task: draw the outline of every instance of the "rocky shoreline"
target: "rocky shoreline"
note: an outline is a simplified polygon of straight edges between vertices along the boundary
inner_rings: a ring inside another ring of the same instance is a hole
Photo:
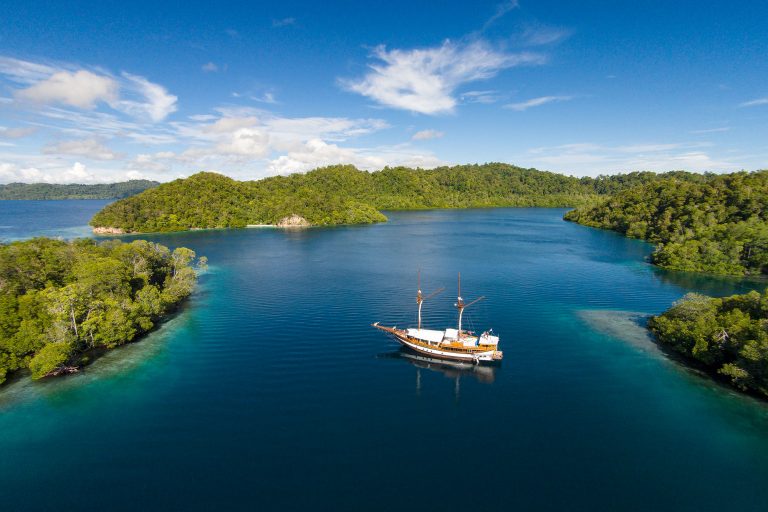
[[[291,215],[283,218],[277,223],[277,227],[286,228],[299,228],[310,227],[311,225],[305,218],[301,216],[296,214]]]
[[[98,235],[119,234],[126,234],[126,231],[121,228],[109,227],[93,227],[93,233]]]

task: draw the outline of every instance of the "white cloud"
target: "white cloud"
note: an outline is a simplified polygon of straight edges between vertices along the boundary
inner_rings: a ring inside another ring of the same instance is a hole
[[[56,68],[43,64],[26,61],[3,56],[0,56],[0,74],[4,75],[13,81],[20,84],[30,85],[48,78],[55,73],[61,70]]]
[[[162,152],[158,152],[154,154],[138,154],[134,160],[134,162],[142,164],[144,163],[148,163],[154,160],[169,159],[174,157],[176,153],[169,151]]]
[[[444,164],[444,162],[430,154],[415,153],[402,147],[376,148],[372,150],[347,148],[343,148],[333,144],[329,144],[319,139],[313,139],[308,141],[300,148],[272,160],[268,168],[271,173],[280,174],[288,174],[296,172],[305,172],[317,167],[335,164],[351,164],[365,170],[377,170],[389,165],[403,165],[416,167],[429,168]]]
[[[665,154],[659,155],[654,158],[643,158],[629,162],[625,169],[640,169],[660,171],[672,170],[677,169],[699,171],[734,171],[740,168],[736,163],[716,159],[703,151],[693,151],[675,154]]]
[[[15,100],[44,106],[56,104],[87,110],[94,110],[101,104],[105,104],[117,111],[142,119],[147,119],[157,123],[176,110],[177,97],[169,93],[163,86],[151,82],[143,77],[124,72],[119,77],[102,70],[96,72],[79,68],[70,64],[41,64],[0,56],[0,73],[6,80],[25,86],[14,91]]]
[[[757,106],[768,105],[768,97],[763,97],[765,98],[760,98],[745,102],[740,104],[739,106],[742,107],[750,107]]]
[[[205,64],[204,64],[201,68],[203,72],[217,72],[219,69],[218,65],[213,62],[209,62]]]
[[[195,121],[209,121],[217,119],[217,116],[210,114],[195,114],[189,116],[189,119]]]
[[[18,139],[26,137],[36,132],[36,128],[32,127],[8,128],[0,127],[0,138],[13,139]]]
[[[271,104],[277,104],[278,102],[274,93],[270,91],[268,91],[261,93],[254,93],[246,92],[242,93],[238,92],[231,92],[232,97],[237,98],[246,98],[260,103]]]
[[[23,167],[13,163],[0,163],[0,182],[5,183],[15,182],[34,183],[96,183],[113,182],[114,180],[110,175],[100,176],[88,171],[85,165],[79,162],[75,162],[71,166],[38,168],[33,166]]]
[[[342,141],[354,137],[365,135],[385,129],[390,126],[386,121],[379,119],[371,119],[367,118],[357,119],[329,117],[308,117],[298,118],[270,117],[264,120],[264,124],[281,140],[299,138],[305,140],[318,137],[335,141]]]
[[[618,146],[612,149],[624,153],[639,154],[654,153],[676,149],[683,147],[691,147],[691,144],[671,143],[663,143],[661,144],[636,144]],[[696,144],[697,147],[700,144]]]
[[[262,126],[272,133],[290,138],[306,140],[317,137],[341,140],[371,133],[388,128],[389,124],[382,119],[370,118],[320,117],[283,117],[264,110],[245,107],[227,107],[215,109],[222,115],[218,118],[205,118],[204,120],[216,119],[215,123],[187,126],[185,133],[191,136],[203,134],[214,134],[229,133],[244,127]]]
[[[424,140],[428,140],[432,139],[441,138],[444,136],[444,132],[439,131],[431,129],[422,130],[417,132],[412,136],[412,140],[417,140],[415,141]]]
[[[254,100],[262,103],[273,104],[277,103],[276,97],[275,99],[274,93],[270,92],[266,92],[259,96],[250,96],[250,98]]]
[[[24,169],[15,164],[6,162],[2,162],[0,165],[0,182],[4,183],[19,182],[34,182],[36,169],[28,168]]]
[[[171,144],[177,142],[177,137],[172,128],[167,125],[156,125],[119,119],[114,114],[94,111],[80,111],[55,107],[49,107],[36,113],[43,119],[35,123],[37,126],[59,131],[71,136],[86,138],[95,137],[102,139],[107,139],[117,137],[126,138],[144,144]]]
[[[460,93],[460,100],[465,103],[491,104],[497,102],[502,97],[497,91],[491,90],[479,90],[477,91],[468,91]]]
[[[143,101],[131,100],[121,100],[111,105],[116,109],[138,118],[147,118],[155,122],[161,121],[169,115],[177,110],[176,103],[178,99],[175,95],[169,94],[167,90],[161,85],[150,82],[146,78],[124,72],[123,76],[127,81],[128,87]]]
[[[173,158],[176,156],[174,152],[166,151],[165,151],[152,154],[144,153],[137,154],[133,161],[129,164],[129,168],[153,171],[157,173],[164,173],[170,171],[170,167],[168,164],[168,160]]]
[[[521,44],[528,46],[539,46],[552,44],[560,41],[568,37],[572,34],[572,30],[556,27],[548,26],[540,24],[533,24],[526,27],[523,31],[520,37]]]
[[[698,130],[694,130],[689,133],[693,134],[705,134],[722,132],[726,132],[731,130],[731,128],[729,127],[721,127],[717,128],[703,129]]]
[[[83,140],[76,140],[66,141],[53,145],[45,146],[42,151],[46,154],[56,154],[81,156],[96,160],[113,160],[122,158],[122,154],[113,151],[95,139],[85,139]]]
[[[191,123],[174,123],[180,136],[197,144],[176,158],[182,161],[190,161],[194,159],[205,159],[212,163],[221,158],[231,158],[240,162],[262,158],[276,152],[301,151],[306,152],[306,144],[311,140],[334,141],[341,142],[390,127],[387,123],[379,119],[359,119],[316,117],[294,118],[281,117],[265,111],[242,107],[218,108],[221,116],[213,122]],[[205,117],[200,120],[210,121],[210,117]]]
[[[255,158],[260,158],[265,156],[270,152],[269,136],[265,131],[255,128],[240,128],[235,131],[228,142],[221,143],[217,146],[217,150],[222,153],[245,156]]]
[[[564,173],[595,176],[599,174],[611,174],[619,172],[644,171],[663,172],[673,170],[686,170],[695,172],[737,170],[744,167],[731,161],[717,158],[699,149],[704,145],[700,143],[677,143],[639,144],[615,146],[605,146],[589,143],[580,143],[549,147],[542,147],[529,150],[527,155],[519,158],[520,165],[528,165]]]
[[[8,143],[0,149],[0,181],[37,181],[61,183],[76,181],[88,183],[121,181],[133,178],[146,178],[164,181],[193,174],[203,168],[216,169],[234,177],[250,179],[266,176],[278,169],[300,171],[333,163],[350,163],[369,169],[392,165],[416,165],[427,167],[443,163],[432,154],[405,146],[384,146],[371,149],[354,147],[352,139],[390,128],[386,121],[376,118],[314,117],[286,117],[261,109],[229,105],[206,112],[188,115],[179,120],[168,120],[167,115],[176,110],[177,98],[160,85],[140,76],[127,73],[114,75],[102,70],[84,70],[69,64],[39,64],[0,57],[0,82],[11,89],[28,89],[47,82],[59,72],[74,77],[81,71],[113,80],[116,85],[114,97],[99,100],[92,109],[82,108],[88,102],[66,99],[63,105],[34,105],[17,102],[22,120],[29,128],[0,127],[0,137],[11,138],[31,134],[33,130],[42,130],[58,139],[39,150],[12,152],[20,146]],[[270,91],[257,98],[265,104],[276,101]],[[125,156],[112,149],[114,143],[130,149]]]
[[[288,153],[272,160],[269,164],[269,170],[277,174],[288,174],[296,172],[304,172],[319,166],[336,164],[349,163],[365,168],[372,166],[381,166],[381,161],[375,158],[359,156],[354,150],[347,148],[342,148],[334,144],[329,144],[319,139],[308,140],[300,149]]]
[[[88,182],[95,181],[95,176],[87,172],[86,166],[79,162],[75,162],[71,168],[61,176],[68,182],[82,182],[80,181]]]
[[[97,75],[85,70],[80,70],[75,72],[61,71],[55,73],[47,79],[42,80],[27,88],[16,91],[15,96],[20,99],[42,104],[57,103],[85,109],[93,109],[98,102],[112,103],[117,99],[119,86],[115,80],[109,77]]]
[[[12,90],[33,92],[18,92],[23,96],[60,82],[63,75],[74,82],[95,77],[110,81],[113,92],[102,94],[91,89],[93,100],[67,96],[58,89],[47,95],[37,94],[40,105],[25,104],[16,100],[28,128],[0,127],[0,137],[17,138],[31,134],[33,130],[44,130],[59,139],[36,151],[12,152],[16,145],[3,146],[0,156],[1,166],[0,181],[84,182],[88,183],[118,181],[139,177],[164,180],[190,175],[204,167],[214,169],[242,178],[262,177],[280,169],[298,171],[334,163],[352,163],[368,170],[390,165],[417,165],[428,167],[443,163],[429,152],[417,151],[407,145],[370,148],[353,147],[352,139],[390,128],[385,120],[373,118],[317,117],[286,117],[265,110],[232,105],[170,121],[166,118],[176,110],[178,99],[162,86],[140,76],[125,72],[116,75],[101,69],[86,69],[70,64],[40,64],[0,57],[0,80]],[[259,96],[245,95],[250,99],[265,103],[276,103],[274,93],[263,88]],[[112,144],[138,145],[126,155],[111,149]],[[150,147],[163,145],[154,151]]]
[[[568,101],[572,99],[572,96],[545,96],[534,98],[522,102],[504,105],[504,108],[506,108],[517,111],[524,111],[530,108],[536,107],[555,102]]]
[[[497,5],[494,14],[487,20],[483,26],[483,30],[485,30],[491,26],[491,25],[511,11],[519,7],[519,3],[518,0],[506,0],[498,4]]]
[[[204,132],[216,134],[233,132],[243,128],[254,126],[258,123],[258,118],[254,116],[247,117],[221,117],[215,122],[202,128]]]
[[[380,62],[369,65],[371,71],[360,80],[342,80],[340,84],[348,90],[370,98],[382,105],[427,114],[452,113],[457,102],[453,92],[460,86],[466,83],[491,78],[504,69],[526,64],[541,64],[545,60],[543,56],[535,53],[507,53],[493,48],[481,39],[468,43],[455,43],[448,41],[437,47],[411,50],[387,49],[382,44],[374,49],[372,56]]]

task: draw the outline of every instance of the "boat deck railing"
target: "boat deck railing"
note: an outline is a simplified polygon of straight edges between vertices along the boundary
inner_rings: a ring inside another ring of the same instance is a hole
[[[497,350],[497,345],[477,345],[473,347],[457,346],[456,345],[439,343],[433,344],[406,335],[405,337],[410,341],[429,348],[437,348],[443,350],[449,350],[455,352],[472,353],[480,351],[484,351]]]

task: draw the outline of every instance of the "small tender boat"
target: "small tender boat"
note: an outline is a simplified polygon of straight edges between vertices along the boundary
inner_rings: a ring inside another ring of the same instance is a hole
[[[416,301],[418,306],[418,321],[417,328],[399,329],[395,327],[382,326],[378,321],[372,325],[376,328],[391,334],[398,342],[412,350],[428,356],[459,361],[467,361],[477,364],[483,362],[497,361],[502,359],[503,353],[498,350],[499,337],[490,330],[484,332],[478,336],[473,332],[462,330],[462,318],[464,309],[476,303],[485,297],[481,297],[465,305],[461,296],[460,279],[459,273],[458,286],[458,297],[455,306],[458,311],[458,329],[448,328],[444,330],[435,330],[423,329],[421,323],[421,313],[423,301],[441,292],[442,288],[424,298],[420,286],[420,275]]]

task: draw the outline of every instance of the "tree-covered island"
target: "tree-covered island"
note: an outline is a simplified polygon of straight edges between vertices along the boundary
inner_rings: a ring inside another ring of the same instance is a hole
[[[688,294],[662,315],[649,319],[649,327],[661,344],[670,348],[724,379],[739,389],[768,397],[768,289],[762,294],[755,292],[723,298],[712,298],[697,294]]]
[[[607,194],[658,178],[655,173],[645,172],[595,178],[578,178],[498,163],[464,165],[426,170],[396,167],[370,173],[345,164],[322,168],[303,174],[271,177],[256,181],[238,181],[215,173],[205,172],[164,184],[132,197],[108,205],[92,219],[91,225],[100,230],[110,232],[160,232],[207,228],[235,228],[261,224],[275,225],[293,215],[302,217],[310,225],[362,224],[387,221],[381,210],[395,210],[439,208],[528,207],[566,207],[590,204]]]
[[[651,261],[659,266],[671,269],[736,275],[768,273],[768,171],[746,172],[718,175],[677,171],[665,173],[638,172],[593,178],[578,178],[499,163],[434,168],[429,170],[398,167],[369,172],[342,165],[321,168],[310,172],[243,182],[207,171],[164,184],[107,206],[90,220],[96,232],[119,233],[162,232],[209,228],[238,228],[250,225],[322,225],[361,224],[387,221],[381,210],[502,207],[578,207],[565,215],[565,219],[589,226],[615,230],[627,236],[646,240],[657,245]]]
[[[144,180],[131,180],[124,182],[105,184],[60,184],[38,183],[18,183],[0,184],[0,200],[58,200],[81,199],[120,199],[131,196],[158,185],[159,182]]]
[[[658,246],[651,259],[654,264],[669,269],[735,275],[768,275],[768,170],[753,173],[741,172],[721,175],[707,174],[688,174],[664,177],[626,189],[596,204],[576,209],[567,213],[564,218],[588,226],[613,230],[630,237],[646,240]]]
[[[768,271],[768,170],[753,173],[741,172],[723,175],[676,173],[630,187],[591,205],[578,208],[567,213],[564,218],[588,226],[613,230],[630,237],[646,240],[657,245],[652,257],[653,263],[666,269],[736,275],[767,275]],[[715,298],[689,293],[664,313],[649,320],[648,326],[662,347],[668,347],[687,360],[741,390],[768,397],[768,290],[762,294],[755,292],[723,298]]]
[[[89,352],[113,348],[131,341],[152,329],[162,317],[175,309],[192,291],[196,281],[196,268],[205,265],[205,258],[197,258],[192,249],[178,248],[172,251],[161,245],[140,240],[129,243],[84,239],[68,242],[44,238],[0,245],[0,384],[10,372],[29,368],[34,379],[74,371],[86,361]]]

